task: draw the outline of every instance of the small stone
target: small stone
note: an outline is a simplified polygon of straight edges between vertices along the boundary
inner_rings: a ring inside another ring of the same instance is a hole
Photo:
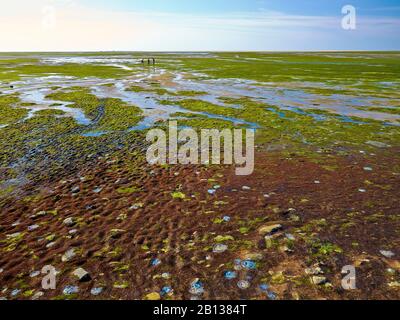
[[[364,169],[363,167],[364,171],[372,171],[374,170],[370,167],[364,167]]]
[[[53,241],[53,242],[48,243],[46,246],[46,248],[50,248],[54,246],[54,245],[57,243]]]
[[[189,292],[190,293],[194,295],[200,295],[204,293],[204,289],[203,285],[199,279],[197,278],[196,278],[191,282]]]
[[[250,260],[246,260],[242,261],[241,265],[244,269],[251,270],[255,270],[257,268],[257,264],[254,261]]]
[[[36,224],[28,226],[28,231],[33,231],[39,228],[39,225]]]
[[[228,246],[224,244],[216,244],[215,246],[214,244],[213,251],[215,253],[221,253],[225,252],[228,248]]]
[[[271,234],[276,232],[282,229],[282,225],[280,224],[274,224],[272,225],[262,226],[258,231],[260,235],[262,235]]]
[[[101,287],[95,287],[91,289],[91,294],[95,296],[100,295],[102,293],[104,289]]]
[[[99,187],[92,190],[94,191],[92,192],[96,193],[100,193],[101,192],[103,188]]]
[[[79,186],[75,186],[75,187],[71,189],[71,192],[74,194],[79,193],[80,189],[80,187]]]
[[[165,286],[161,289],[160,294],[161,296],[165,296],[166,295],[171,296],[173,294],[173,290],[172,287],[169,286]]]
[[[72,229],[68,232],[71,236],[72,235],[78,232],[78,230],[76,229]]]
[[[136,203],[130,207],[129,210],[136,210],[140,208],[143,208],[144,204],[142,203]]]
[[[76,255],[75,251],[74,249],[70,249],[65,252],[65,253],[62,257],[62,259],[61,257],[62,262],[67,262],[72,260]]]
[[[315,265],[313,266],[305,269],[305,273],[309,275],[319,275],[324,274],[324,273],[320,266],[319,265]]]
[[[240,289],[244,290],[249,288],[250,287],[250,283],[246,280],[241,280],[239,281],[238,281],[237,285]]]
[[[390,146],[386,144],[381,142],[375,141],[368,141],[365,143],[379,148],[385,148]]]
[[[224,272],[224,277],[229,280],[235,279],[237,277],[237,273],[234,271],[228,271]]]
[[[171,277],[170,273],[164,272],[166,273],[162,273],[161,276],[163,279],[169,279]]]
[[[394,281],[389,283],[388,282],[388,286],[392,288],[400,288],[400,282],[396,281]]]
[[[259,253],[249,253],[244,255],[244,260],[260,261],[261,260],[264,258],[263,254]]]
[[[41,211],[37,213],[30,216],[32,219],[33,219],[44,216],[46,215],[46,211]]]
[[[214,189],[210,189],[207,191],[210,195],[214,195],[216,192],[216,190]]]
[[[274,292],[269,292],[268,291],[267,296],[270,300],[274,300],[278,297],[277,296]]]
[[[295,238],[292,234],[288,233],[285,234],[285,235],[288,240],[294,241],[295,239]]]
[[[320,276],[313,276],[311,279],[313,284],[318,285],[322,285],[328,282],[326,277]]]
[[[39,291],[35,293],[31,298],[31,300],[37,300],[45,294],[41,291]]]
[[[361,188],[357,190],[360,192],[363,193],[367,192],[366,191],[366,190]]]
[[[264,283],[262,283],[262,285],[261,283],[259,287],[260,289],[260,290],[265,292],[268,291],[269,287],[269,285]]]
[[[223,221],[228,222],[232,219],[231,218],[230,216],[224,216],[223,219]]]
[[[387,258],[393,258],[395,255],[392,251],[380,250],[380,253]]]
[[[151,263],[152,266],[156,266],[161,264],[161,261],[158,259],[156,258],[152,260]]]
[[[84,282],[92,280],[90,275],[86,270],[82,268],[77,268],[73,273],[74,276],[77,277],[80,282]]]
[[[12,238],[16,238],[20,236],[22,234],[19,232],[15,232],[17,233],[10,234],[6,236],[8,239]]]
[[[248,186],[242,186],[242,190],[250,190],[252,189]]]
[[[63,222],[66,226],[71,227],[75,225],[76,223],[76,219],[72,217],[68,217],[70,218],[66,218]]]
[[[73,286],[69,285],[64,288],[63,293],[65,295],[71,295],[79,292],[79,288],[77,286]]]
[[[15,289],[11,292],[11,296],[13,296],[13,297],[18,295],[21,291],[20,289]]]
[[[29,276],[32,278],[37,277],[39,274],[40,276],[40,271],[35,271],[31,272]]]
[[[149,300],[153,301],[160,300],[161,298],[160,294],[156,292],[152,292],[152,293],[147,294],[144,299],[145,300]]]

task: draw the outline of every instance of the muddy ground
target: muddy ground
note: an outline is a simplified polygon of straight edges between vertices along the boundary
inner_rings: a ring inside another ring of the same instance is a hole
[[[123,154],[102,158],[86,164],[74,175],[60,176],[58,181],[41,185],[29,185],[24,188],[25,196],[34,195],[36,200],[13,199],[3,205],[2,234],[15,236],[1,243],[2,254],[0,260],[3,296],[29,299],[38,292],[41,299],[68,298],[91,299],[143,299],[160,295],[164,299],[398,299],[399,251],[399,226],[398,206],[400,179],[391,169],[399,159],[382,155],[331,156],[329,161],[338,165],[334,171],[301,156],[283,157],[276,153],[261,151],[257,153],[255,174],[247,177],[236,176],[233,167],[200,167],[187,166],[153,167],[143,162],[134,173],[126,169],[131,159]],[[45,265],[52,265],[59,271],[56,290],[41,290],[42,275],[36,273]],[[343,291],[341,270],[344,265],[356,265],[356,290]],[[72,273],[80,266],[90,274],[90,279],[81,283]],[[190,284],[197,278],[203,290],[192,292]],[[77,292],[73,294],[62,293],[67,286],[76,286]],[[61,257],[72,248],[75,254],[67,261]],[[381,250],[393,252],[394,256],[389,258],[382,255]],[[90,292],[92,288],[101,288],[98,296]],[[71,226],[66,224],[66,218],[72,218]],[[28,227],[34,225],[38,228],[28,231]]]

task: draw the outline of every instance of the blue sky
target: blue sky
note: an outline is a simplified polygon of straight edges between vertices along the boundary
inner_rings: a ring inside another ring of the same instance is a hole
[[[352,5],[359,9],[361,13],[366,14],[375,12],[385,16],[400,15],[400,0],[350,0],[344,1],[340,0],[148,0],[144,1],[136,0],[83,0],[82,2],[92,5],[100,6],[104,8],[120,10],[160,11],[174,13],[217,13],[254,11],[267,10],[284,12],[289,14],[310,15],[337,15],[341,7],[348,4]],[[396,8],[396,13],[392,8]]]
[[[26,0],[14,0],[1,4],[0,17],[0,31],[2,39],[0,43],[0,51],[63,51],[106,50],[151,50],[160,51],[227,50],[231,51],[242,50],[400,50],[400,0],[394,0],[216,0]],[[343,30],[341,23],[343,16],[341,10],[344,5],[355,6],[357,22],[355,30]]]

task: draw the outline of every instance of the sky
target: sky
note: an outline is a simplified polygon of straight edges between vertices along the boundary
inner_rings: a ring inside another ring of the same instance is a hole
[[[0,51],[298,51],[321,50],[400,50],[400,0],[148,0],[0,0]],[[349,17],[355,22],[354,29],[344,29],[341,21]],[[355,8],[355,20],[341,10],[346,4]]]

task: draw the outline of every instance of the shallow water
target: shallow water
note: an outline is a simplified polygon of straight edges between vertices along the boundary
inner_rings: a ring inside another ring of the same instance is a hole
[[[60,110],[64,112],[66,116],[70,116],[74,118],[77,123],[83,125],[87,125],[91,124],[91,120],[86,117],[82,110],[78,108],[72,108],[67,106],[74,103],[61,101],[46,99],[46,95],[52,92],[47,89],[41,89],[37,90],[26,91],[20,94],[20,98],[22,102],[29,103],[34,103],[37,105],[22,107],[30,110],[27,116],[23,121],[34,117],[36,112],[43,110],[49,109],[56,110]]]
[[[195,99],[230,108],[239,108],[239,105],[224,104],[220,97],[238,98],[247,97],[260,102],[286,110],[309,115],[320,121],[324,121],[327,117],[309,112],[304,112],[310,109],[319,109],[333,112],[339,115],[338,119],[344,122],[355,122],[350,117],[355,117],[385,121],[398,125],[395,121],[400,119],[399,115],[361,110],[356,108],[375,106],[386,106],[387,99],[336,94],[328,96],[310,93],[289,85],[282,84],[278,88],[276,84],[258,83],[254,81],[239,79],[211,79],[201,74],[191,74],[199,79],[187,78],[184,73],[172,72],[156,67],[144,67],[142,73],[136,73],[123,80],[90,78],[80,79],[52,74],[45,77],[27,77],[23,80],[13,82],[13,90],[8,87],[0,88],[5,93],[20,93],[21,102],[35,103],[35,106],[23,107],[31,110],[27,118],[33,117],[37,111],[47,109],[61,110],[76,120],[78,124],[89,125],[90,121],[80,109],[68,107],[71,103],[45,99],[46,95],[52,92],[51,87],[56,86],[63,88],[75,86],[91,87],[91,92],[100,98],[114,97],[143,109],[145,118],[131,130],[141,130],[151,127],[159,120],[163,121],[169,118],[173,113],[180,112],[201,114],[210,118],[221,119],[240,124],[245,124],[256,129],[258,124],[246,122],[242,120],[205,113],[189,111],[175,105],[161,105],[158,100],[166,100],[175,101],[183,99]],[[110,65],[126,69],[130,69],[126,64],[137,64],[140,59],[128,56],[120,57],[115,56],[105,57],[47,57],[42,59],[43,63],[54,64],[77,63]],[[161,82],[163,87],[172,92],[183,91],[200,91],[206,94],[189,97],[179,97],[172,95],[158,95],[152,92],[133,92],[125,90],[132,84],[141,85],[155,78],[166,77],[166,73],[170,75],[170,79]],[[305,82],[300,84],[305,88],[329,88],[338,90],[340,87],[333,85]],[[279,116],[284,117],[284,113],[274,110]],[[114,83],[114,86],[108,87],[103,84]],[[199,53],[187,53],[187,55],[195,55]]]

